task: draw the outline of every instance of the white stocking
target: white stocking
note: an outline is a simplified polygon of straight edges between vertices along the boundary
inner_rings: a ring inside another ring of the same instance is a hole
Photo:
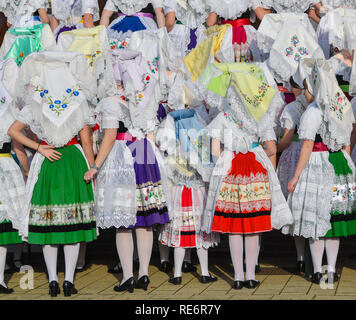
[[[169,257],[170,247],[167,246],[162,244],[163,243],[159,242],[159,250],[161,263],[165,261],[169,261]]]
[[[0,285],[6,287],[4,280],[4,274],[6,261],[7,247],[5,246],[0,246]]]
[[[253,234],[249,235],[245,235],[245,245],[246,267],[246,280],[256,280],[255,277],[255,270],[256,262],[258,258],[259,250],[259,239],[260,235],[258,234]]]
[[[177,247],[178,248],[174,248],[174,277],[181,277],[182,275],[182,266],[186,250],[187,249],[183,248]]]
[[[331,239],[325,239],[325,247],[327,256],[328,266],[328,272],[335,272],[336,263],[337,259],[338,251],[339,251],[340,239],[338,238],[333,238]]]
[[[80,243],[75,243],[77,244],[64,245],[65,268],[65,280],[70,282],[73,283],[75,270],[77,264],[79,252],[80,250]]]
[[[314,270],[314,273],[321,272],[322,266],[322,260],[324,251],[325,241],[324,239],[318,240],[309,239],[310,249],[312,257]]]
[[[153,242],[153,232],[151,227],[149,228],[136,228],[137,245],[137,249],[138,253],[140,266],[139,267],[139,279],[143,276],[148,276],[148,270],[152,252]]]
[[[56,245],[44,245],[43,248],[43,253],[47,269],[48,274],[49,282],[53,281],[57,281],[58,283],[57,266],[58,246]]]
[[[305,238],[300,236],[295,236],[294,238],[297,254],[297,262],[300,261],[304,261],[305,255]]]
[[[204,276],[209,276],[208,263],[208,249],[206,249],[202,247],[203,248],[197,248],[197,253],[199,260],[199,261],[201,268],[201,275]]]
[[[133,276],[133,257],[134,245],[133,240],[132,231],[128,229],[117,229],[116,234],[116,245],[120,261],[123,271],[123,277],[121,283],[123,283],[129,279]]]
[[[230,234],[229,237],[229,244],[231,257],[234,268],[234,280],[237,281],[244,281],[243,260],[243,235],[235,234]]]
[[[76,267],[80,269],[85,267],[85,262],[86,252],[87,244],[86,242],[82,242],[81,244],[80,242],[80,247],[79,254],[78,258],[77,265]]]
[[[184,261],[190,263],[191,263],[191,252],[192,252],[191,248],[186,248],[185,250],[185,254]]]

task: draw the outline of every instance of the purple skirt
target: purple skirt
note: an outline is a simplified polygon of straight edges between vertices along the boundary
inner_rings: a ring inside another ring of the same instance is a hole
[[[150,227],[157,224],[165,224],[169,222],[168,210],[163,187],[162,185],[160,172],[157,160],[154,153],[151,143],[145,138],[137,141],[128,141],[126,144],[132,154],[134,161],[134,168],[136,175],[137,214],[136,225],[131,227]]]

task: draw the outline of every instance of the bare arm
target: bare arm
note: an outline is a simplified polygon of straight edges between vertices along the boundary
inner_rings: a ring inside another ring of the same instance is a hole
[[[263,17],[267,14],[270,14],[271,12],[271,10],[262,8],[263,7],[257,7],[254,11],[258,19],[262,21]]]
[[[206,22],[209,28],[210,27],[216,25],[218,22],[218,15],[216,13],[212,12],[213,13],[210,13],[206,21]]]
[[[221,143],[219,139],[214,138],[212,139],[211,148],[212,155],[215,163],[216,162],[216,158],[217,160],[220,156],[222,152],[221,145]]]
[[[314,141],[308,140],[304,140],[303,143],[298,162],[293,178],[289,181],[288,186],[288,191],[290,192],[294,192],[297,183],[301,174],[309,160],[311,154],[314,146]]]
[[[276,170],[277,162],[277,158],[276,156],[277,152],[277,148],[276,143],[274,140],[264,141],[264,148],[265,152],[269,158],[275,170]]]
[[[114,13],[114,11],[104,9],[102,13],[100,21],[100,25],[104,25],[104,26],[108,27],[110,23],[110,19]]]
[[[351,146],[349,145],[342,148],[342,149],[346,151],[350,156],[351,154]]]
[[[285,128],[284,134],[278,145],[277,150],[277,152],[281,152],[288,148],[291,143],[292,143],[294,135],[294,130],[286,129]]]
[[[12,140],[13,150],[14,150],[19,161],[24,170],[24,174],[26,178],[27,179],[29,172],[29,163],[27,155],[25,149],[22,144],[21,144],[14,140],[13,142]]]
[[[43,8],[39,8],[41,9],[38,9],[39,16],[40,16],[42,24],[43,23],[50,24],[50,19],[47,13],[47,9]]]
[[[165,26],[165,17],[164,12],[162,7],[159,7],[155,9],[155,11],[158,27],[161,28]]]
[[[83,150],[90,167],[94,164],[94,160],[93,141],[93,133],[91,128],[87,125],[86,124],[82,130],[81,130],[79,134]]]
[[[114,128],[110,129],[112,128],[108,129],[105,129],[105,132],[103,140],[100,146],[99,152],[95,161],[95,164],[99,169],[109,154],[115,142],[117,133],[117,129]],[[84,174],[84,179],[88,182],[93,179],[94,179],[98,171],[97,169],[92,168]]]
[[[93,15],[91,14],[85,13],[83,17],[83,20],[85,28],[94,28]]]
[[[55,16],[53,14],[52,16],[51,23],[51,28],[53,32],[59,25],[59,22]]]
[[[25,136],[22,132],[23,128],[24,130],[26,126],[25,124],[21,122],[16,120],[11,126],[8,131],[8,135],[21,144],[39,152],[45,157],[52,162],[61,159],[61,153],[55,150],[53,146],[43,145],[41,145],[37,142]]]
[[[165,19],[165,24],[168,32],[169,32],[174,28],[175,24],[175,20],[176,16],[174,11],[172,12],[168,12]]]

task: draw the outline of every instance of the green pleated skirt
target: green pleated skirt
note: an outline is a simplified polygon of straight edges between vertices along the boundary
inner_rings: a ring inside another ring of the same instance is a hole
[[[345,237],[353,235],[356,235],[356,216],[355,197],[356,189],[353,172],[349,166],[347,160],[342,152],[329,153],[329,162],[333,165],[335,172],[335,183],[333,191],[333,195],[331,215],[331,228],[325,236],[326,238],[337,237]]]
[[[13,228],[11,221],[7,220],[3,220],[0,224],[0,246],[23,243],[22,242],[22,240],[18,233],[18,231],[14,229]]]
[[[92,183],[87,184],[84,180],[84,174],[89,169],[81,151],[75,145],[71,145],[56,149],[62,154],[60,160],[51,162],[47,159],[43,161],[36,185],[35,185],[31,202],[31,207],[29,219],[29,227],[28,242],[31,244],[71,244],[81,242],[91,242],[97,238],[95,217],[94,210],[94,197]]]

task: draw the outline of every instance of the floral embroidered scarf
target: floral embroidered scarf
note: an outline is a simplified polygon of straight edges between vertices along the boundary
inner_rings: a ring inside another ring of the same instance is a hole
[[[257,122],[261,120],[263,116],[267,111],[276,93],[276,90],[269,86],[266,81],[262,70],[256,64],[240,63],[229,64],[221,63],[216,63],[209,66],[202,77],[202,82],[207,88],[225,98],[231,83],[241,98],[248,112]]]
[[[6,53],[5,60],[9,58],[14,59],[18,66],[21,66],[25,58],[31,53],[36,52],[42,51],[41,39],[42,35],[42,30],[45,24],[40,24],[35,26],[27,27],[10,29],[8,32],[13,35],[17,37],[7,54]]]
[[[104,26],[99,26],[94,28],[86,28],[69,31],[62,34],[69,35],[73,35],[74,39],[67,51],[81,52],[86,56],[88,64],[92,70],[93,69],[97,59],[102,55],[102,46],[100,42],[100,34]]]

